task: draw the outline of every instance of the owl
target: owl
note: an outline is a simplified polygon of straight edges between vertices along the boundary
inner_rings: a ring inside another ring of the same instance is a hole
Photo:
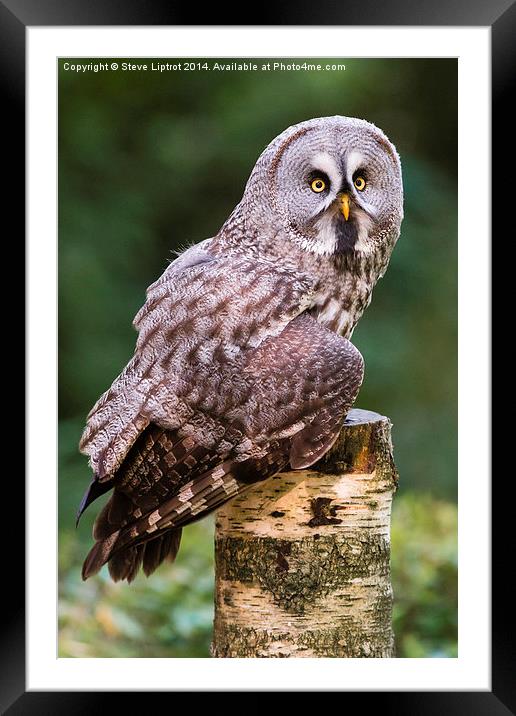
[[[79,449],[88,456],[94,475],[79,507],[78,518],[94,499],[110,490],[112,496],[97,516],[93,529],[94,545],[83,563],[84,580],[107,564],[113,580],[133,580],[141,567],[148,576],[165,560],[175,560],[183,527],[203,517],[256,483],[287,469],[309,468],[331,448],[363,381],[363,359],[348,339],[371,298],[373,287],[386,270],[403,219],[403,193],[400,160],[395,148],[380,129],[361,119],[335,116],[307,120],[285,130],[265,148],[252,170],[241,200],[216,235],[182,252],[147,291],[146,301],[133,321],[138,334],[133,358],[89,413]]]

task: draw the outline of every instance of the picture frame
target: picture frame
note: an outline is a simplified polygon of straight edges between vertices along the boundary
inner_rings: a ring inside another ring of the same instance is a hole
[[[25,48],[27,28],[37,26],[126,25],[187,25],[189,17],[162,3],[146,4],[134,2],[126,3],[123,8],[114,2],[81,3],[17,2],[4,0],[0,8],[0,50],[3,90],[10,110],[6,117],[9,148],[14,152],[8,203],[13,213],[18,208],[18,216],[24,216],[23,191],[25,184],[25,97]],[[514,66],[514,37],[516,14],[514,4],[507,2],[465,8],[456,2],[435,2],[424,7],[409,3],[379,6],[370,2],[357,6],[335,9],[295,7],[284,5],[270,24],[287,25],[290,17],[296,17],[296,24],[327,25],[429,25],[490,26],[492,42],[492,67],[493,137],[499,137],[510,128],[506,111],[511,75]],[[10,482],[10,500],[17,506],[13,528],[19,537],[4,550],[4,574],[9,576],[9,590],[5,595],[4,613],[9,616],[0,641],[2,669],[0,695],[0,706],[10,713],[88,713],[100,708],[111,695],[97,692],[26,691],[24,584],[24,553],[19,521],[25,499],[23,481],[18,477]],[[436,713],[441,710],[475,713],[503,714],[516,711],[513,677],[508,656],[513,648],[507,623],[510,596],[501,583],[502,559],[492,559],[493,583],[492,620],[492,688],[490,692],[372,692],[367,695],[397,713]],[[492,499],[496,507],[496,525],[509,523],[510,502],[505,494],[502,500],[500,485],[493,485]],[[503,188],[492,195],[492,217],[501,217],[501,207],[511,205],[508,195],[511,182],[503,182]],[[504,537],[498,529],[493,532],[493,555],[500,555]],[[493,149],[492,172],[503,174],[502,156]],[[133,692],[129,696],[133,708],[139,708],[147,694]],[[112,695],[119,699],[122,693],[118,692]]]

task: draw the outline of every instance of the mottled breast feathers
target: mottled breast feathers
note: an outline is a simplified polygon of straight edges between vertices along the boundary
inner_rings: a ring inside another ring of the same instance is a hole
[[[179,545],[180,528],[206,514],[253,483],[286,467],[301,468],[313,464],[332,444],[361,384],[363,373],[362,357],[349,341],[327,330],[308,314],[317,287],[310,277],[253,257],[211,254],[208,241],[182,254],[148,290],[146,303],[133,321],[139,332],[135,354],[126,368],[90,412],[80,447],[89,457],[95,476],[81,507],[81,511],[98,495],[113,487],[113,496],[97,518],[94,533],[96,543],[85,562],[82,576],[87,577],[108,561],[112,577],[132,579],[142,564],[148,574],[166,557],[174,558]]]

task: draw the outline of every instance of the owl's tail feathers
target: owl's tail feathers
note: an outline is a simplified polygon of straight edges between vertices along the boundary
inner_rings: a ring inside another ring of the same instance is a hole
[[[97,573],[100,569],[110,558],[112,551],[120,532],[120,529],[104,540],[96,542],[88,554],[83,564],[82,571],[82,577],[84,581],[89,577]]]
[[[125,547],[113,552],[121,530],[117,531],[95,544],[87,556],[83,564],[82,575],[83,581],[98,572],[103,565],[107,563],[110,575],[115,582],[125,579],[129,582],[133,581],[141,566],[148,577],[165,560],[173,562],[177,555],[181,540],[182,528],[174,528],[168,530],[159,536],[145,543]]]

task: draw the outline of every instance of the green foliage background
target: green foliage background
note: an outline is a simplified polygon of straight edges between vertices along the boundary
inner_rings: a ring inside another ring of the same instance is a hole
[[[111,71],[78,74],[59,66],[59,479],[60,656],[208,656],[212,614],[212,523],[209,519],[187,529],[177,564],[163,567],[148,580],[139,576],[133,585],[111,583],[105,572],[82,584],[79,566],[89,546],[95,506],[85,515],[77,532],[74,527],[74,513],[91,475],[85,459],[76,449],[88,409],[124,367],[135,346],[131,320],[144,300],[145,289],[165,268],[173,250],[214,235],[239,199],[252,166],[265,145],[288,125],[316,116],[339,114],[362,117],[379,125],[396,145],[402,160],[405,191],[405,221],[387,273],[375,290],[374,300],[352,337],[366,361],[366,377],[357,405],[391,416],[395,456],[401,479],[393,514],[392,559],[398,656],[456,656],[456,613],[457,269],[457,64],[455,60],[333,59],[346,65],[346,71],[310,72],[133,72]]]

